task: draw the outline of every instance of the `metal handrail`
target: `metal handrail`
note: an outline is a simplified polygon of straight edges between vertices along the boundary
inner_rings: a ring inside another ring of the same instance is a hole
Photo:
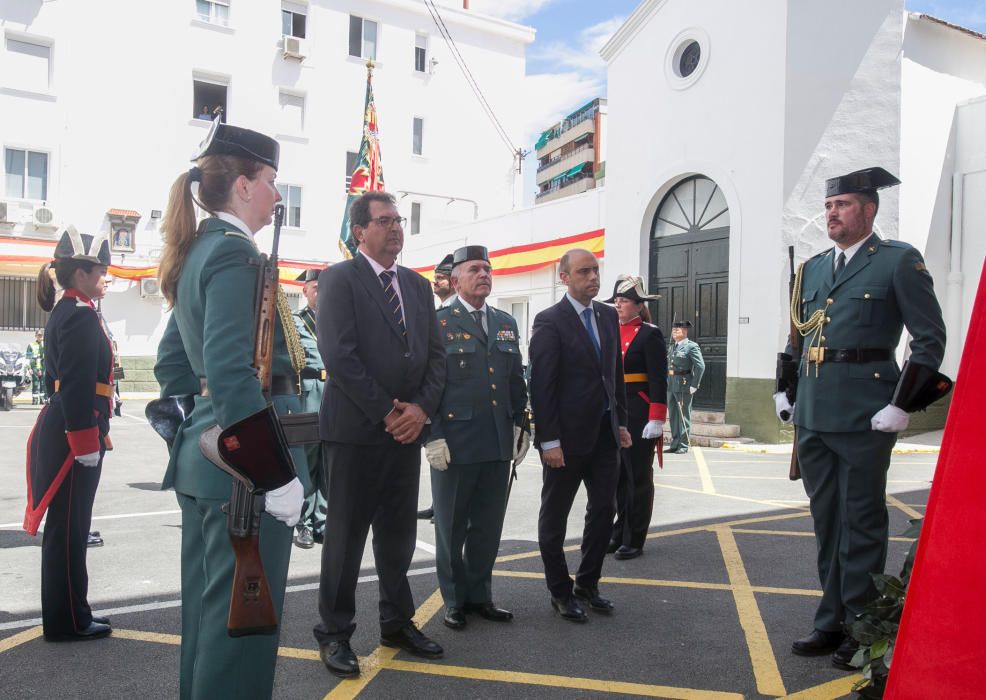
[[[537,171],[538,173],[584,150],[590,149],[594,149],[594,143],[590,141],[590,142],[581,145],[570,152],[551,160],[543,165],[539,165]]]

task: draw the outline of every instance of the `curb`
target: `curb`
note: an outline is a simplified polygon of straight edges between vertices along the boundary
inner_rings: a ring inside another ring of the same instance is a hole
[[[723,443],[720,448],[741,452],[759,454],[774,454],[789,455],[791,451],[790,445],[767,445],[757,444]],[[940,454],[940,446],[929,446],[901,443],[893,448],[892,453],[897,455],[914,454]]]

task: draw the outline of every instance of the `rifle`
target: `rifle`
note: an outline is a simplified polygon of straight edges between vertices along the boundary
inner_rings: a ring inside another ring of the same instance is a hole
[[[782,391],[786,394],[789,403],[793,406],[796,400],[798,377],[798,367],[801,354],[801,335],[797,328],[790,308],[794,293],[795,279],[794,246],[789,246],[788,250],[790,270],[788,306],[789,316],[789,342],[791,349],[791,355],[783,352],[777,354],[777,360],[775,392]],[[789,470],[789,480],[797,480],[801,478],[800,468],[797,451],[797,427],[795,424],[791,460]],[[781,418],[785,421],[789,420],[792,416],[782,411]]]

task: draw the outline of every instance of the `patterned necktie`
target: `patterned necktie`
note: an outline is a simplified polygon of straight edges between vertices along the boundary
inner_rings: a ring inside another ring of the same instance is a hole
[[[601,346],[598,338],[594,330],[591,322],[592,312],[592,308],[585,308],[581,315],[583,322],[587,330],[598,357],[601,362]]]
[[[471,314],[480,330],[479,338],[481,343],[485,344],[488,338],[486,330],[484,326],[484,315],[482,311],[478,310],[473,310]]]
[[[380,273],[379,276],[384,288],[384,295],[399,327],[403,335],[406,335],[406,329],[400,299],[393,284],[395,273],[391,271],[385,270]]]
[[[834,273],[834,280],[838,280],[845,268],[846,264],[846,258],[844,252],[840,252],[837,261]]]

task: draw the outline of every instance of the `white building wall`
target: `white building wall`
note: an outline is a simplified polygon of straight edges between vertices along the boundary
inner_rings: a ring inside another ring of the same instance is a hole
[[[73,222],[82,232],[108,231],[105,212],[112,207],[139,210],[136,254],[114,257],[115,264],[151,265],[161,242],[150,210],[164,210],[171,181],[183,170],[210,123],[193,118],[192,76],[228,82],[228,121],[276,136],[282,145],[279,182],[303,186],[301,228],[283,228],[280,252],[282,258],[340,260],[337,241],[343,215],[346,151],[357,151],[360,142],[366,74],[365,60],[348,57],[349,13],[378,22],[378,54],[374,80],[385,180],[390,192],[413,191],[442,197],[407,195],[399,203],[403,216],[410,216],[411,202],[419,200],[424,231],[474,219],[472,202],[447,203],[446,196],[475,200],[482,216],[510,210],[518,203],[513,158],[481,110],[423,4],[409,0],[312,0],[307,3],[307,57],[302,63],[282,57],[280,0],[231,0],[229,28],[197,21],[194,1],[133,4],[125,0],[102,0],[97,13],[89,2],[42,3],[0,0],[0,33],[51,44],[51,88],[39,94],[10,89],[11,79],[3,72],[4,48],[0,39],[0,145],[49,152],[48,205],[61,223]],[[461,2],[441,10],[459,49],[513,140],[520,142],[520,110],[512,92],[525,73],[525,47],[533,40],[534,30],[461,10]],[[129,283],[117,282],[103,306],[123,355],[153,355],[163,326],[159,301],[143,299]],[[305,97],[305,130],[285,130],[278,101],[281,89]],[[429,59],[438,59],[433,73],[414,72],[415,33],[428,34]],[[412,155],[412,118],[425,118],[423,155]],[[13,234],[53,236],[19,226]],[[269,231],[257,238],[261,246],[269,246]]]

